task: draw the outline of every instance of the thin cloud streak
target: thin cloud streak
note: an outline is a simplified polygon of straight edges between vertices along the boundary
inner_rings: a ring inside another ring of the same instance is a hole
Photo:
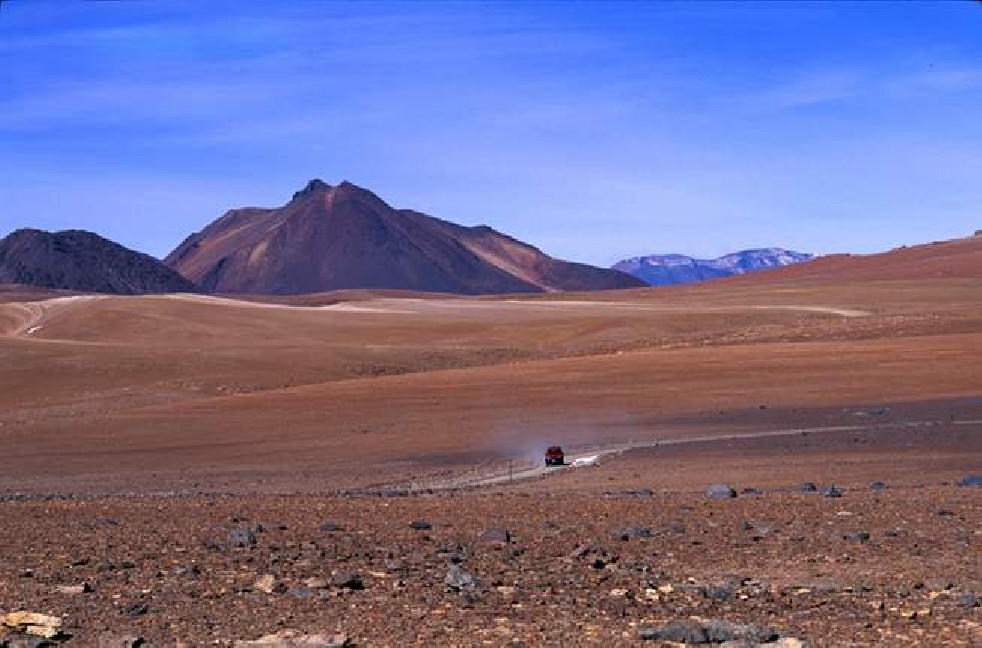
[[[979,42],[944,13],[759,4],[737,12],[724,5],[583,5],[575,11],[559,4],[444,4],[299,5],[195,4],[187,11],[139,3],[45,16],[21,3],[23,29],[12,34],[0,19],[0,53],[17,64],[0,69],[0,168],[5,177],[0,230],[36,222],[92,229],[139,243],[127,215],[153,215],[156,234],[141,247],[157,255],[231,206],[279,204],[311,176],[362,183],[393,204],[472,224],[487,223],[564,257],[606,264],[631,254],[677,251],[712,257],[740,245],[791,242],[807,251],[879,250],[925,232],[927,222],[946,232],[961,226],[982,195],[977,183],[980,85]],[[27,190],[18,180],[70,172],[77,192],[72,213],[63,213],[57,197]],[[935,17],[946,38],[932,41],[914,14]],[[886,36],[868,38],[866,20],[876,15]],[[150,198],[173,202],[170,212]],[[114,190],[106,205],[98,197]]]

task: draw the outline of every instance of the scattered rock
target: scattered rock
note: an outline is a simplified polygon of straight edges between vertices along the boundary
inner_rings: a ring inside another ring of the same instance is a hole
[[[966,475],[961,481],[961,486],[966,487],[974,486],[977,487],[982,487],[982,475]]]
[[[252,529],[245,528],[241,529],[235,529],[229,532],[229,542],[234,547],[252,547],[256,545],[257,541],[257,535]]]
[[[308,599],[314,597],[314,592],[312,589],[302,586],[298,587],[291,588],[287,593],[288,595],[299,599]]]
[[[0,634],[0,648],[55,648],[59,645],[60,639],[47,639],[40,637],[16,633],[8,635]]]
[[[761,495],[764,493],[761,489],[754,487],[746,487],[742,489],[741,493],[745,495]]]
[[[432,528],[432,524],[425,520],[415,520],[410,523],[410,528],[418,531],[431,530]]]
[[[885,490],[887,487],[887,483],[880,481],[875,481],[870,484],[869,487],[870,490],[877,491]]]
[[[468,573],[463,571],[458,565],[451,565],[448,570],[447,574],[445,578],[445,583],[449,589],[457,591],[474,588],[477,583],[476,579]]]
[[[864,543],[869,541],[870,535],[866,532],[859,531],[861,532],[853,532],[842,535],[843,540],[851,542],[859,542]]]
[[[306,587],[312,590],[317,590],[326,589],[330,586],[330,582],[326,579],[317,577],[313,577],[305,580],[303,584]]]
[[[78,585],[71,585],[59,586],[55,588],[55,591],[60,594],[71,595],[79,595],[93,592],[93,589],[89,583],[83,583]]]
[[[266,574],[258,579],[253,585],[253,589],[267,594],[282,593],[286,591],[286,586],[281,582],[272,574]]]
[[[724,601],[730,600],[733,596],[733,590],[727,586],[712,586],[704,588],[704,593],[705,597],[711,599],[711,600]]]
[[[658,640],[675,642],[685,644],[703,644],[708,642],[708,637],[701,623],[691,620],[679,620],[670,622],[657,628],[641,627],[638,632],[639,639],[645,641]]]
[[[49,639],[53,639],[62,636],[61,628],[62,620],[57,617],[37,613],[22,611],[15,611],[7,614],[0,619],[0,626],[28,635]]]
[[[962,606],[967,607],[975,608],[980,607],[980,600],[978,596],[974,594],[970,593],[966,593],[958,599],[958,604]]]
[[[802,493],[812,493],[818,491],[816,484],[811,482],[805,482],[798,484],[795,488],[796,491]]]
[[[124,610],[124,614],[128,616],[142,616],[148,614],[149,610],[149,606],[145,603],[135,603],[130,605]]]
[[[329,635],[325,634],[306,635],[294,630],[285,630],[275,634],[267,635],[255,640],[248,641],[244,640],[238,640],[233,643],[233,648],[258,648],[271,646],[285,648],[346,648],[353,645],[348,635],[340,634]]]
[[[511,534],[507,529],[498,527],[484,530],[479,533],[478,540],[483,543],[490,544],[508,544],[511,540]]]
[[[326,532],[333,532],[342,531],[344,527],[339,524],[332,521],[323,521],[319,526],[319,530]]]
[[[706,496],[710,499],[716,499],[714,500],[737,498],[737,492],[730,485],[724,484],[717,484],[709,487],[706,492]]]
[[[769,648],[806,648],[805,642],[796,638],[788,637],[784,637],[765,645]]]
[[[751,624],[743,624],[711,619],[707,620],[686,619],[672,621],[656,628],[641,628],[638,633],[639,638],[646,641],[658,640],[689,645],[712,644],[731,642],[733,646],[765,644],[779,640],[779,634],[769,628]]]
[[[615,530],[611,532],[611,535],[623,541],[627,541],[631,539],[644,538],[652,537],[652,532],[650,528],[644,527],[631,526]]]
[[[173,572],[175,576],[190,577],[197,576],[201,574],[200,568],[196,565],[193,564],[176,568],[175,568]]]
[[[336,588],[354,590],[364,590],[364,584],[360,573],[342,571],[336,573],[331,580],[331,585]]]
[[[765,643],[777,640],[780,635],[772,629],[757,625],[736,623],[720,620],[709,620],[704,622],[707,637],[710,642],[720,642],[739,640],[744,640],[756,643]]]
[[[824,497],[829,498],[841,498],[843,495],[843,490],[834,486],[830,486],[830,487],[822,489],[821,493]]]

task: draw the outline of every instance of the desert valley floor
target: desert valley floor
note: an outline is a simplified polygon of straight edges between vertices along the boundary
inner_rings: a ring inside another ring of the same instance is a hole
[[[0,644],[27,645],[11,612],[30,611],[61,620],[53,645],[231,645],[284,631],[335,636],[336,645],[656,645],[729,640],[790,646],[982,645],[982,489],[961,482],[982,472],[982,241],[977,237],[888,254],[878,263],[838,257],[775,273],[676,288],[481,298],[355,291],[289,298],[83,295],[10,287],[0,293],[0,514]],[[596,466],[539,469],[544,447],[556,444]],[[711,499],[705,491],[714,484],[731,485],[738,497]]]

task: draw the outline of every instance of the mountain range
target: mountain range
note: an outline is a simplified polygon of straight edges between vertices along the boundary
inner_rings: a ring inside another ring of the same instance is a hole
[[[123,294],[196,291],[245,294],[302,294],[353,288],[475,294],[580,291],[641,287],[645,283],[622,272],[554,259],[534,247],[485,226],[466,227],[411,210],[393,208],[371,192],[347,181],[333,186],[315,178],[281,207],[233,209],[183,242],[161,262],[82,230],[53,233],[21,229],[0,242],[0,283],[15,283],[62,289]]]
[[[697,282],[793,265],[814,259],[814,255],[777,248],[762,248],[741,251],[725,255],[715,259],[700,259],[678,254],[655,255],[636,257],[617,262],[612,268],[636,277],[649,285],[667,285]]]
[[[675,254],[629,258],[608,269],[554,259],[536,248],[486,226],[466,227],[412,210],[393,208],[372,192],[346,181],[333,186],[315,178],[281,207],[233,209],[184,241],[162,261],[83,230],[50,232],[21,228],[0,241],[0,286],[33,286],[47,289],[124,294],[199,292],[243,294],[304,294],[346,289],[386,289],[464,294],[529,293],[615,289],[694,282],[784,268],[766,275],[773,280],[849,276],[869,278],[979,276],[978,235],[969,239],[904,248],[876,255],[830,255],[815,259],[813,255],[779,248],[747,249],[711,260]],[[938,257],[938,246],[950,247],[958,257]]]

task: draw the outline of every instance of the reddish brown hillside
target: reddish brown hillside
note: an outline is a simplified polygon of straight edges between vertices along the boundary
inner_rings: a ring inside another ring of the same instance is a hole
[[[749,276],[744,276],[730,281],[752,282],[779,280],[811,279],[832,280],[851,280],[933,279],[944,278],[953,279],[982,278],[982,235],[965,238],[895,249],[888,252],[869,255],[832,255],[819,258],[809,262]]]
[[[336,187],[314,179],[285,206],[274,209],[235,209],[185,241],[165,259],[166,264],[210,291],[225,293],[295,294],[347,289],[391,289],[470,294],[589,290],[636,287],[643,284],[629,276],[618,272],[552,259],[538,250],[486,227],[466,228],[413,211],[395,210],[371,192],[344,181]]]

